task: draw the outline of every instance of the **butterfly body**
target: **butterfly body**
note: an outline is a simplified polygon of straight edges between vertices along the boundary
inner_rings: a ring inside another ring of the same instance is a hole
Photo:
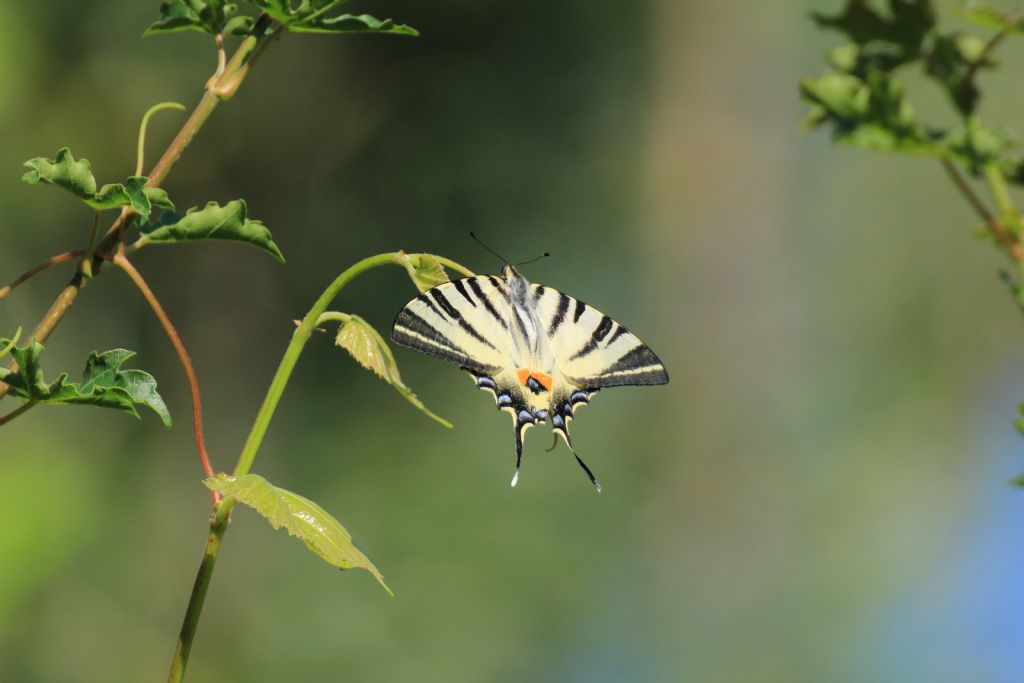
[[[625,327],[588,305],[549,287],[529,283],[513,266],[506,266],[502,276],[474,276],[439,285],[413,299],[397,315],[390,335],[396,343],[453,362],[472,375],[477,387],[493,394],[498,408],[513,415],[516,449],[516,470],[512,484],[517,483],[524,435],[530,427],[550,421],[553,429],[565,442],[597,488],[601,489],[592,473],[575,452],[567,427],[577,407],[589,403],[590,396],[600,389],[613,386],[667,384],[669,375],[656,355]]]

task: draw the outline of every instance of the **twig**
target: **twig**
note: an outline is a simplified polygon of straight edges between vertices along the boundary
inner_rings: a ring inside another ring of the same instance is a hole
[[[1,426],[13,420],[37,404],[33,401],[29,401],[6,415],[0,416],[0,426]]]
[[[971,84],[981,66],[984,66],[991,54],[1002,40],[1010,33],[1004,29],[995,34],[986,44],[976,60],[970,66],[964,80],[966,84]]]
[[[111,257],[112,262],[124,271],[132,280],[149,304],[171,342],[185,371],[191,394],[193,409],[193,423],[197,450],[204,474],[208,477],[213,476],[214,472],[206,448],[203,431],[201,402],[197,379],[189,355],[177,332],[160,303],[138,270],[121,254]],[[219,493],[211,492],[214,504],[219,501]]]
[[[1018,242],[1006,228],[1001,220],[990,211],[983,201],[970,186],[960,173],[953,162],[947,158],[942,158],[941,162],[945,170],[953,182],[971,206],[982,219],[992,235],[1012,260],[1019,263],[1024,262],[1024,245]]]
[[[83,256],[86,252],[83,250],[76,250],[74,251],[69,251],[53,256],[17,277],[7,285],[0,289],[0,299],[6,297],[12,290],[32,277],[52,266],[67,262]]]
[[[217,94],[207,91],[190,116],[149,174],[148,186],[154,187],[159,186],[195,135],[209,117],[220,100]],[[77,272],[57,297],[43,318],[35,328],[30,336],[41,342],[45,341],[61,321],[88,279]],[[225,76],[231,77],[234,70],[239,70],[248,64],[247,60],[260,42],[260,37],[272,20],[262,13],[257,19],[252,32],[243,40],[227,65]],[[103,254],[114,250],[134,212],[125,207],[96,248],[97,254]],[[246,73],[246,68],[233,82],[233,88],[237,88]],[[0,382],[0,398],[7,394],[9,387]],[[102,259],[97,257],[93,261],[94,270],[98,272]],[[15,369],[17,364],[11,364],[8,369]]]

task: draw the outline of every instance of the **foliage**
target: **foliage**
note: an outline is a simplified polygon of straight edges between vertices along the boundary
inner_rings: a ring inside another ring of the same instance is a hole
[[[238,199],[221,206],[212,200],[203,209],[191,208],[183,215],[169,211],[161,215],[160,219],[150,224],[142,224],[142,236],[137,244],[138,247],[153,243],[170,244],[211,239],[243,242],[264,250],[280,262],[284,262],[283,256],[274,242],[268,229],[259,220],[252,220],[247,217],[247,207],[244,200]]]
[[[259,475],[248,474],[237,477],[223,474],[204,480],[206,486],[226,497],[237,500],[254,509],[269,522],[274,529],[285,528],[289,534],[302,540],[311,551],[333,566],[343,570],[354,568],[364,569],[372,574],[386,591],[392,593],[376,566],[353,544],[351,536],[337,520],[315,503],[295,493],[275,486]]]
[[[979,110],[983,98],[977,76],[998,66],[994,54],[1003,39],[1024,33],[1024,19],[986,3],[974,3],[961,12],[962,18],[990,33],[986,35],[971,32],[942,30],[931,0],[889,0],[885,3],[866,0],[847,0],[842,11],[834,15],[812,14],[813,20],[821,27],[841,32],[849,42],[832,47],[826,56],[832,70],[821,76],[801,80],[800,95],[811,106],[804,124],[810,128],[829,125],[834,140],[869,150],[939,157],[951,179],[985,224],[979,235],[989,238],[1013,261],[1018,277],[1005,275],[1017,305],[1024,311],[1024,226],[1007,184],[1024,185],[1024,158],[1018,153],[1018,135],[1011,130],[983,125]],[[942,128],[924,121],[909,100],[901,78],[906,69],[919,66],[925,75],[941,88],[960,123],[956,127]],[[985,180],[997,208],[993,211],[961,175],[958,166]],[[1014,426],[1024,435],[1024,421],[1017,419]],[[1024,475],[1014,482],[1024,485]]]
[[[979,73],[997,66],[992,53],[1007,31],[1019,32],[1020,22],[988,5],[975,5],[964,17],[981,27],[998,28],[999,33],[987,37],[973,32],[942,30],[930,0],[890,0],[885,12],[878,3],[848,0],[842,12],[832,15],[813,13],[813,19],[819,26],[839,32],[850,41],[831,48],[826,56],[832,70],[822,76],[806,78],[800,84],[801,96],[811,106],[804,124],[808,127],[830,126],[834,140],[875,151],[921,154],[956,160],[979,174],[985,165],[995,164],[1006,170],[1019,169],[1022,157],[1015,153],[1017,136],[1010,131],[983,126],[978,111],[982,96],[976,81]],[[921,118],[907,96],[901,72],[915,65],[944,91],[962,123],[955,128],[942,128]],[[1010,173],[1012,182],[1024,183],[1019,174]]]
[[[232,475],[215,475],[205,447],[199,389],[189,355],[164,309],[128,255],[148,245],[221,240],[244,242],[264,251],[283,264],[284,259],[269,230],[260,221],[249,218],[247,202],[239,198],[222,205],[214,201],[179,214],[169,196],[159,185],[216,107],[235,92],[257,59],[281,31],[300,33],[369,33],[417,35],[415,29],[388,19],[334,12],[344,0],[249,0],[241,12],[239,4],[216,0],[165,0],[159,4],[159,19],[145,31],[146,35],[195,31],[213,35],[217,58],[215,74],[207,80],[201,100],[147,177],[142,175],[146,122],[154,111],[181,106],[158,104],[143,117],[139,132],[137,170],[123,181],[98,186],[88,159],[76,160],[66,146],[52,159],[38,156],[26,162],[25,183],[61,187],[95,211],[86,249],[64,252],[22,275],[0,291],[0,298],[46,267],[76,260],[75,276],[31,334],[27,345],[19,347],[15,340],[0,339],[0,357],[11,355],[0,369],[0,400],[7,395],[22,400],[21,407],[0,417],[1,426],[38,404],[95,405],[138,415],[136,405],[147,405],[170,427],[170,415],[152,376],[142,370],[121,368],[134,353],[120,348],[89,356],[80,382],[70,382],[66,373],[48,382],[41,368],[42,343],[53,332],[85,283],[107,262],[121,268],[143,294],[175,348],[191,389],[196,449],[214,502],[207,550],[189,603],[169,679],[180,682],[215,560],[234,505],[239,501],[256,509],[275,528],[284,528],[323,559],[339,569],[360,568],[369,572],[390,592],[376,566],[356,547],[344,527],[317,504],[248,472],[292,370],[321,315],[347,282],[373,266],[403,264],[420,290],[448,280],[441,259],[425,254],[385,254],[365,259],[339,275],[314,305],[289,344]],[[395,360],[380,335],[358,315],[329,314],[343,323],[335,341],[357,361],[386,381],[416,407],[447,427],[452,425],[427,410],[402,381]],[[100,211],[121,210],[100,240]],[[229,58],[224,46],[224,35],[241,36],[236,52]],[[138,239],[128,245],[128,236],[137,229]]]
[[[43,345],[32,339],[25,347],[14,346],[11,340],[0,338],[0,348],[10,348],[10,352],[17,364],[14,370],[0,367],[0,380],[11,387],[10,393],[30,403],[89,405],[123,411],[139,418],[135,404],[147,405],[158,414],[166,426],[171,426],[171,418],[165,403],[157,391],[156,381],[149,373],[136,369],[121,370],[122,364],[136,354],[130,350],[115,349],[101,353],[93,352],[87,360],[81,382],[69,383],[66,372],[52,382],[45,381],[39,359],[44,349]]]
[[[451,428],[452,424],[426,408],[411,390],[402,382],[396,362],[390,348],[381,335],[368,323],[362,318],[353,314],[335,314],[327,313],[321,319],[337,319],[342,321],[335,339],[336,345],[344,349],[361,365],[391,385],[405,398],[418,409],[444,426]],[[422,255],[432,259],[429,255]]]

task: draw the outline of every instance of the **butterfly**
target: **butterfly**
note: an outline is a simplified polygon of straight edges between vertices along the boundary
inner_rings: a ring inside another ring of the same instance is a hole
[[[516,460],[512,486],[517,484],[521,464],[524,434],[528,428],[550,420],[553,432],[562,438],[599,493],[601,488],[594,474],[575,451],[568,429],[576,408],[588,404],[593,394],[603,388],[631,385],[660,385],[670,381],[664,365],[647,345],[618,322],[594,308],[551,287],[529,283],[513,265],[505,265],[502,277],[482,275],[442,283],[420,294],[401,309],[394,320],[390,338],[399,345],[452,362],[470,374],[477,387],[493,394],[497,408],[512,414],[515,437]]]

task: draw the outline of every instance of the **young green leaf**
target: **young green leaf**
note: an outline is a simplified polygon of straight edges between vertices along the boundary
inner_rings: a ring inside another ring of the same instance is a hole
[[[410,26],[395,23],[390,19],[381,20],[367,14],[358,15],[346,14],[327,16],[329,11],[341,4],[345,0],[302,0],[296,7],[288,0],[249,0],[252,4],[257,6],[290,31],[310,33],[385,33],[415,36],[419,33]]]
[[[930,0],[888,0],[889,12],[884,14],[864,0],[848,0],[842,13],[830,16],[815,12],[811,16],[819,26],[835,29],[845,34],[856,43],[863,44],[875,41],[887,43],[899,47],[907,60],[916,58],[921,44],[935,24],[935,12]]]
[[[966,19],[979,26],[1006,32],[1024,34],[1024,16],[1018,13],[1012,14],[1004,12],[987,3],[973,3],[964,10],[960,12]]]
[[[237,241],[250,244],[265,251],[283,264],[284,258],[277,246],[273,241],[270,232],[260,221],[247,219],[247,207],[244,200],[239,199],[229,202],[223,206],[211,201],[202,209],[192,208],[184,216],[164,214],[158,222],[142,225],[143,235],[139,242],[140,247],[143,243],[174,243],[214,239],[219,240]]]
[[[383,33],[412,36],[419,36],[418,31],[407,25],[394,23],[392,19],[381,20],[367,14],[355,15],[347,14],[330,17],[319,16],[312,20],[289,23],[288,30],[295,32],[316,33]]]
[[[452,424],[429,410],[402,381],[398,369],[397,364],[389,347],[379,333],[361,317],[353,314],[345,316],[347,318],[340,327],[335,340],[336,345],[346,350],[359,364],[368,369],[390,384],[407,400],[418,409],[442,425],[451,428]],[[328,316],[337,316],[340,314],[324,314]]]
[[[35,158],[24,163],[30,170],[21,176],[23,181],[30,184],[51,184],[67,190],[81,199],[92,208],[98,210],[114,209],[129,206],[140,215],[148,217],[156,197],[158,206],[172,207],[165,191],[158,188],[146,188],[148,180],[145,176],[131,176],[123,183],[106,184],[97,191],[97,186],[89,161],[85,159],[75,160],[69,149],[65,147],[59,150],[55,159]]]
[[[33,403],[56,403],[92,405],[120,410],[137,417],[136,404],[146,404],[158,414],[166,426],[170,426],[171,418],[162,397],[158,394],[156,380],[149,374],[138,369],[121,370],[121,365],[136,353],[127,350],[116,349],[90,355],[83,373],[82,382],[69,383],[66,372],[53,382],[46,382],[39,361],[44,347],[33,339],[27,346],[10,349],[18,368],[14,371],[0,367],[0,380],[11,387],[10,394]],[[10,340],[0,339],[0,347],[7,347]]]
[[[206,486],[226,497],[232,498],[254,509],[269,522],[274,529],[285,528],[289,534],[302,540],[314,553],[333,566],[343,570],[354,568],[359,568],[370,572],[386,591],[393,595],[376,566],[353,544],[351,536],[341,523],[315,503],[297,494],[275,486],[259,475],[248,474],[237,477],[220,474],[203,481]]]
[[[916,121],[914,109],[905,97],[902,85],[880,72],[873,72],[866,81],[851,74],[832,73],[819,78],[804,78],[799,86],[804,100],[813,106],[809,124],[818,125],[828,122],[832,124],[834,139],[863,148],[891,152],[906,152],[938,155],[945,152],[934,136]]]
[[[52,184],[68,190],[77,196],[87,201],[95,199],[97,186],[88,159],[75,160],[68,147],[59,149],[54,160],[39,157],[25,161],[24,166],[31,169],[22,176],[23,181],[30,184]]]
[[[248,32],[252,25],[252,17],[235,17],[229,20],[227,18],[236,11],[236,5],[226,3],[222,0],[164,0],[160,5],[161,20],[153,24],[144,32],[144,36],[188,30],[193,30],[213,34],[222,33],[237,35]]]
[[[417,288],[422,292],[449,281],[446,271],[437,258],[429,254],[417,254],[411,255],[405,254],[403,260],[406,269]]]

